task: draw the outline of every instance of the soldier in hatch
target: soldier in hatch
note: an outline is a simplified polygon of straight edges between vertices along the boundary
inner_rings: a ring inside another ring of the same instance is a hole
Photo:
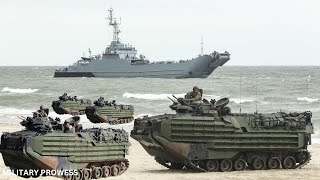
[[[114,99],[111,104],[114,106],[116,106],[116,101]]]
[[[41,105],[39,110],[37,111],[40,117],[47,117],[48,115],[43,106],[44,105]]]
[[[69,121],[65,121],[63,125],[64,131],[64,133],[74,133],[75,132],[74,128]]]
[[[65,101],[69,100],[68,99],[67,93],[65,93],[61,96],[61,100]]]
[[[104,106],[105,104],[104,97],[100,97],[98,100],[98,102],[100,106]]]
[[[193,91],[187,93],[185,97],[185,99],[188,99],[196,101],[201,101],[202,99],[202,95],[200,89],[196,86],[194,86],[193,89]]]

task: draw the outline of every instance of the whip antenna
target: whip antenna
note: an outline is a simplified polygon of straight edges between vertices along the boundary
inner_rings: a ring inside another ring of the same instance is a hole
[[[309,87],[309,83],[311,79],[311,75],[309,75],[308,77],[307,86],[306,92],[305,96],[306,94],[305,105],[305,112],[307,110],[306,106],[307,106],[308,95]]]
[[[257,103],[258,99],[257,95],[258,97],[258,85],[256,80],[256,114],[258,114]]]
[[[283,98],[280,97],[280,113],[282,110],[283,102]],[[285,84],[283,83],[285,83],[285,79],[283,78],[282,80],[283,84],[282,91],[283,93],[285,89],[283,88],[285,88]]]
[[[241,114],[241,109],[242,101],[241,103],[242,98],[241,100],[242,94],[241,95],[242,89],[242,74],[240,74],[240,112]]]

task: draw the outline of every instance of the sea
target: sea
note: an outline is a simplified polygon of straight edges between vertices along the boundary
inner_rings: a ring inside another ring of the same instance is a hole
[[[150,116],[168,113],[173,113],[169,106],[173,103],[167,98],[173,95],[177,97],[182,97],[196,85],[204,91],[203,97],[207,99],[219,99],[227,96],[230,99],[229,106],[232,112],[255,113],[269,113],[282,111],[285,112],[296,112],[311,111],[313,114],[312,121],[314,125],[315,134],[311,136],[313,144],[320,144],[320,89],[320,66],[226,66],[220,67],[207,78],[203,79],[172,79],[150,78],[53,78],[54,70],[61,67],[9,67],[5,66],[0,68],[0,123],[17,124],[21,121],[18,116],[28,117],[42,105],[50,109],[49,116],[54,117],[59,117],[63,120],[72,117],[69,115],[59,115],[54,112],[51,107],[51,103],[64,93],[81,98],[95,100],[101,96],[108,100],[115,100],[119,104],[129,104],[134,106],[136,118],[147,115]],[[133,127],[133,123],[112,126],[107,124],[93,124],[87,119],[85,115],[81,115],[81,122],[84,127],[122,128],[129,132]]]

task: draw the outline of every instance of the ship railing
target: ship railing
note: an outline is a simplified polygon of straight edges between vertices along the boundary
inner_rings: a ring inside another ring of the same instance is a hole
[[[58,72],[61,72],[68,71],[68,68],[66,67],[62,68],[60,68],[54,71]]]
[[[185,63],[191,60],[180,60],[178,61],[159,61],[149,63],[151,64],[172,64],[181,63]]]

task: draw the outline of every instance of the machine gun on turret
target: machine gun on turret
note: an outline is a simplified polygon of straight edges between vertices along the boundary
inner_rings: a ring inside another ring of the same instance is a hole
[[[169,97],[168,97],[173,103],[173,104],[169,106],[172,110],[174,110],[178,113],[184,113],[203,114],[212,114],[216,112],[218,113],[218,116],[225,115],[231,113],[231,111],[230,107],[225,106],[229,103],[229,98],[223,98],[217,101],[215,99],[213,100],[208,101],[207,99],[203,99],[202,101],[195,101],[190,99],[178,98],[176,96],[172,95],[176,100],[176,101]]]
[[[19,122],[22,126],[26,127],[26,130],[41,132],[46,132],[54,130],[57,130],[62,128],[62,126],[60,123],[60,118],[56,118],[54,119],[50,117],[45,117],[39,116],[38,112],[33,112],[33,116],[32,117],[16,116],[23,121]]]

